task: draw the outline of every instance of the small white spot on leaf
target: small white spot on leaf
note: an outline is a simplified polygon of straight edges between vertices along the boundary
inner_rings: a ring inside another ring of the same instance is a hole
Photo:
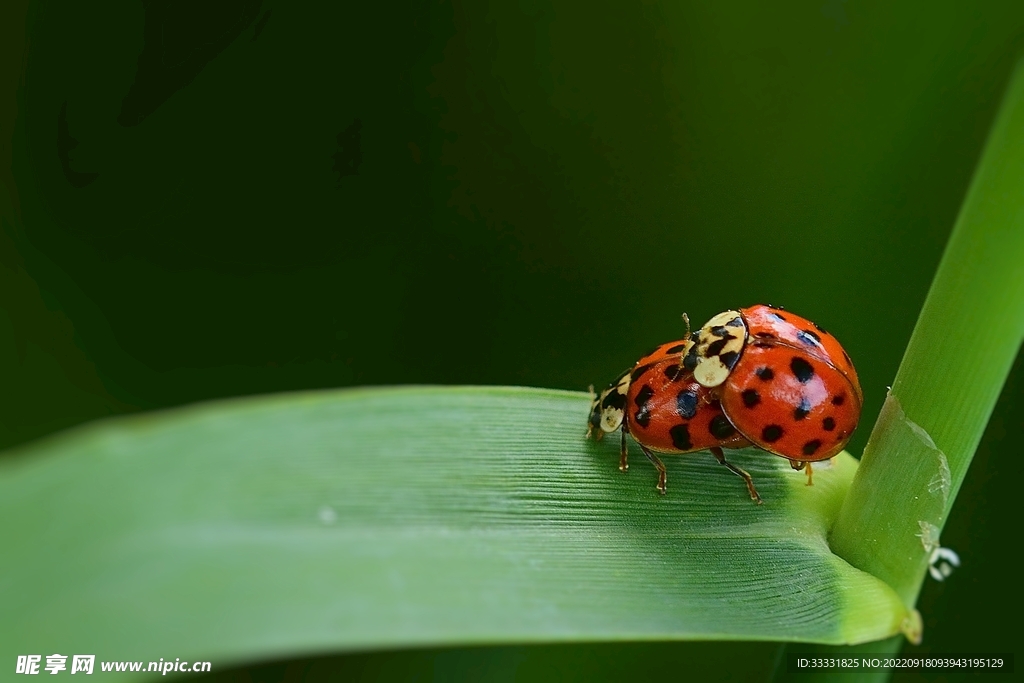
[[[326,525],[333,524],[337,518],[337,513],[329,506],[323,506],[319,509],[318,516],[321,522]]]

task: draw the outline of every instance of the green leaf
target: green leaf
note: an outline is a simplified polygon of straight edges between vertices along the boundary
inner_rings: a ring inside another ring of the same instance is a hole
[[[7,522],[0,533],[4,648],[15,653],[95,653],[99,660],[177,658],[230,662],[315,651],[445,644],[654,639],[730,639],[846,643],[879,639],[897,632],[906,611],[892,589],[829,552],[825,538],[857,466],[846,453],[815,470],[813,487],[784,460],[754,450],[729,456],[753,475],[766,504],[755,506],[741,481],[706,453],[667,458],[669,495],[656,494],[654,469],[640,456],[626,475],[617,471],[617,440],[594,443],[583,438],[589,399],[585,394],[536,389],[416,387],[281,395],[216,403],[98,423],[23,449],[0,463],[0,511]]]
[[[875,424],[856,475],[829,538],[838,555],[892,585],[913,615],[933,550],[941,547],[940,535],[1024,337],[1024,167],[1024,63],[1017,64],[939,268],[892,387]],[[778,670],[775,681],[832,679],[830,672],[790,675]],[[907,620],[906,637],[919,643],[923,637],[921,617],[915,616]],[[896,654],[903,645],[902,638],[876,644],[874,652]],[[850,656],[858,649],[823,646],[817,650],[825,656]]]
[[[1024,337],[1024,60],[1017,65],[962,208],[898,372],[863,455],[862,464],[830,538],[838,554],[892,585],[910,610],[915,605],[933,550],[940,546],[940,534]]]

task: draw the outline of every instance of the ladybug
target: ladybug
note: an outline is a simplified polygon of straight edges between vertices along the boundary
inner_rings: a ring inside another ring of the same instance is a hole
[[[591,406],[587,437],[600,440],[605,433],[621,432],[619,470],[628,471],[626,435],[631,434],[642,451],[658,471],[657,491],[664,495],[666,491],[666,468],[655,453],[681,454],[710,450],[721,463],[745,480],[751,499],[761,504],[761,499],[749,474],[726,460],[722,448],[744,448],[751,443],[737,431],[725,415],[714,391],[695,381],[692,371],[683,365],[683,360],[695,345],[691,339],[686,338],[661,345],[638,361],[633,368],[622,373],[594,398]]]
[[[858,424],[863,396],[852,361],[836,339],[819,326],[797,315],[773,306],[756,305],[745,309],[726,311],[715,316],[694,335],[694,345],[689,348],[683,362],[684,368],[692,371],[694,380],[720,401],[721,409],[739,434],[760,448],[788,459],[795,470],[807,469],[808,485],[812,484],[810,463],[832,458],[844,448]]]

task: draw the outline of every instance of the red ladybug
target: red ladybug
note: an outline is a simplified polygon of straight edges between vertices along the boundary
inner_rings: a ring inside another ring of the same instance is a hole
[[[599,440],[603,434],[621,430],[620,471],[628,470],[626,434],[630,433],[659,473],[657,488],[663,495],[666,491],[666,469],[654,452],[682,454],[709,449],[720,462],[745,480],[751,498],[760,504],[761,500],[749,474],[726,460],[722,448],[742,448],[750,445],[749,441],[739,434],[725,415],[713,391],[695,381],[691,370],[683,366],[683,360],[695,344],[689,338],[664,344],[638,361],[631,370],[623,373],[595,398],[592,404],[587,435]]]
[[[760,448],[790,460],[795,470],[807,467],[809,485],[811,472],[809,463],[829,459],[841,451],[849,440],[858,424],[863,397],[855,369],[849,357],[836,339],[819,326],[790,312],[766,305],[758,305],[736,311],[727,311],[713,317],[695,336],[696,343],[689,349],[682,365],[693,372],[693,379],[720,400],[722,410],[738,433]]]

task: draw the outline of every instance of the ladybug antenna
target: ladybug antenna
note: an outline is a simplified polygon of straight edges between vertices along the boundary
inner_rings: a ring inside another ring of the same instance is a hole
[[[692,350],[691,329],[690,321],[688,315],[684,312],[681,317],[685,325],[686,330],[684,340],[684,347],[679,356],[679,366],[681,370],[685,365],[685,360],[689,351]]]

